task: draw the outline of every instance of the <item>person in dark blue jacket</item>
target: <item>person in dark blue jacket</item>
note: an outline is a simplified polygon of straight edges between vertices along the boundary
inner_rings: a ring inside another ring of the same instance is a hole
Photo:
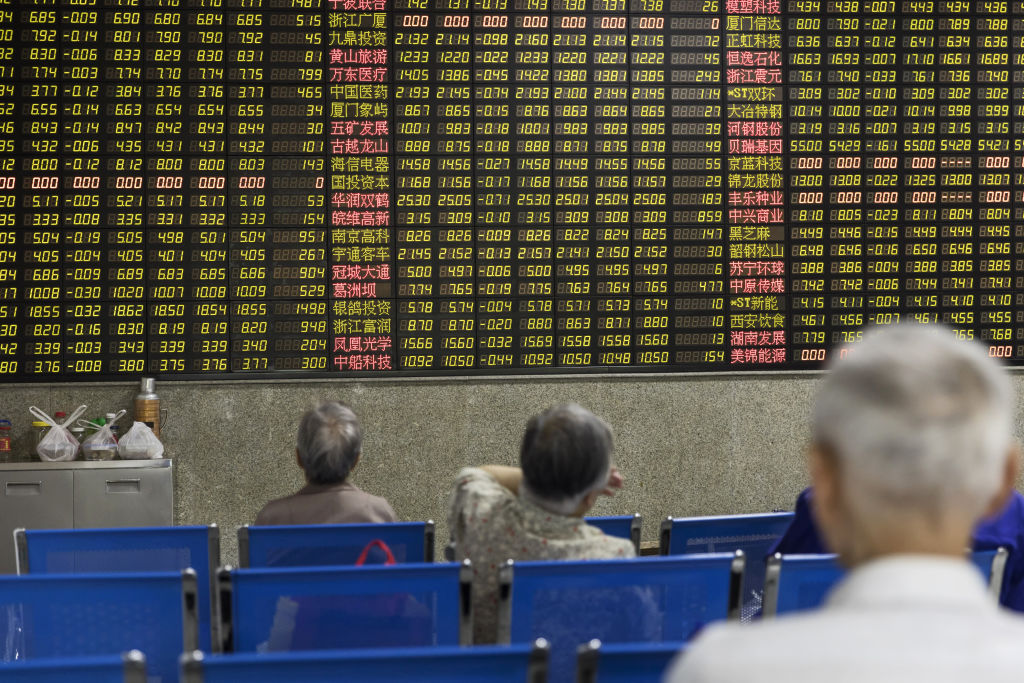
[[[1009,551],[1000,599],[1002,605],[1015,611],[1024,612],[1024,496],[1015,490],[1000,514],[980,522],[973,532],[973,549],[981,551],[1004,547]],[[831,552],[824,544],[816,527],[809,503],[814,491],[808,487],[798,497],[795,507],[795,516],[787,530],[771,549],[769,554],[818,554]]]

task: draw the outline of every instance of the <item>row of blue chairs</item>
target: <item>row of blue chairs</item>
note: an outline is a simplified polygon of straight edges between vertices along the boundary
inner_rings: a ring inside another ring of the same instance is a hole
[[[3,661],[28,657],[63,656],[136,647],[146,652],[160,677],[172,675],[176,653],[194,648],[266,651],[332,647],[459,644],[468,639],[469,580],[464,566],[411,563],[392,567],[259,569],[253,568],[213,572],[219,600],[210,600],[210,610],[203,609],[204,584],[192,570],[179,574],[59,577],[45,572],[70,573],[119,570],[155,570],[166,566],[202,566],[203,544],[210,555],[212,531],[204,527],[171,529],[50,532],[22,532],[18,541],[25,561],[20,567],[33,575],[0,579],[0,608],[6,616]],[[596,562],[510,563],[502,572],[503,639],[513,643],[545,635],[555,644],[553,663],[566,668],[566,659],[575,645],[596,635],[611,643],[633,640],[685,640],[708,621],[737,616],[745,557],[724,555],[717,558],[686,556]],[[772,558],[768,572],[767,615],[815,605],[841,573],[832,558]],[[974,553],[974,557],[997,597],[1007,552]],[[181,620],[165,620],[172,633],[151,637],[137,614],[168,613],[180,613]],[[362,616],[364,628],[339,642],[319,641],[318,633],[335,631],[338,623],[358,623]],[[143,537],[190,532],[195,544],[183,549],[161,547],[160,539],[138,540]],[[130,633],[123,641],[96,640],[91,628],[105,618],[113,622],[100,630],[106,635]],[[407,577],[414,575],[423,587],[434,576],[445,586],[416,593]],[[69,548],[57,542],[62,533],[76,539]],[[702,561],[712,570],[704,579],[697,578]],[[148,603],[146,591],[163,591],[159,599]],[[799,571],[805,565],[821,569],[817,574]],[[161,585],[143,588],[148,577]],[[351,590],[336,590],[338,585],[355,585]],[[121,538],[111,548],[110,536]],[[538,624],[555,631],[537,631]],[[97,614],[108,608],[114,616]]]
[[[338,672],[345,672],[345,680],[368,683],[408,681],[413,671],[416,680],[425,683],[541,683],[571,679],[554,677],[549,664],[549,644],[542,638],[532,642],[500,646],[418,648],[340,652],[279,653],[262,655],[240,654],[206,656],[202,652],[182,656],[182,683],[272,683],[284,680],[299,680],[315,683],[337,680]],[[683,642],[638,643],[606,645],[595,639],[578,647],[575,662],[575,680],[579,683],[658,683],[672,660],[686,647]]]
[[[221,571],[221,625],[218,633],[226,651],[258,654],[344,648],[465,646],[472,628],[469,562],[460,565],[413,563],[394,566],[238,569]],[[503,631],[506,643],[529,643],[541,636],[552,644],[551,668],[556,680],[569,680],[576,646],[597,635],[610,642],[656,641],[684,642],[706,623],[727,618],[742,564],[742,556],[715,555],[596,561],[519,563],[506,567],[508,584],[501,610],[511,621]],[[133,648],[147,653],[151,683],[174,680],[178,654],[198,649],[198,604],[195,572],[189,571],[114,574],[34,575],[0,578],[0,638],[4,661],[111,653]]]
[[[216,525],[152,528],[51,530],[16,530],[15,538],[18,573],[83,573],[112,571],[161,571],[191,567],[196,571],[200,584],[210,588],[199,593],[200,647],[209,652],[214,645],[209,635],[216,620],[216,606],[211,598],[216,592],[216,571],[220,564],[220,534]],[[434,558],[435,523],[429,521],[376,524],[240,527],[238,531],[239,563],[241,567],[265,567],[351,565],[370,541],[381,539],[387,543],[397,562],[432,562]],[[663,526],[662,539],[672,539],[673,551],[663,544],[662,555],[715,551],[715,536],[710,530],[695,531],[694,520],[672,520],[668,531]],[[639,550],[641,519],[639,515],[586,518],[609,534],[631,539]],[[735,540],[732,518],[706,518],[711,526],[726,523],[728,535]],[[763,525],[762,516],[743,516],[743,523],[750,529]],[[746,531],[745,539],[765,537],[765,531]],[[686,540],[702,535],[711,542],[702,544]],[[747,558],[760,558],[756,551],[747,553]]]
[[[319,566],[352,564],[369,542],[378,538],[387,542],[397,562],[434,562],[435,526],[433,521],[378,524],[279,526],[258,527],[245,525],[238,528],[239,565],[243,567]],[[586,521],[612,536],[630,539],[639,555],[642,526],[641,514],[630,515],[587,517]],[[445,559],[451,561],[453,557],[452,546],[448,546]]]
[[[227,651],[256,653],[343,648],[456,646],[467,644],[472,619],[468,565],[411,563],[403,565],[364,567],[225,569],[219,575],[221,605],[217,644]],[[742,573],[742,553],[574,562],[511,562],[503,568],[501,588],[501,641],[522,644],[541,636],[551,643],[553,663],[565,668],[575,646],[596,636],[608,643],[687,641],[708,622],[736,617],[737,589]],[[0,641],[5,661],[119,651],[131,647],[147,653],[152,671],[168,681],[179,653],[198,649],[198,589],[194,571],[112,574],[36,575],[0,578]],[[771,559],[765,616],[816,606],[842,573],[832,557],[775,557]],[[995,578],[1006,558],[1005,549],[972,556],[982,571]]]
[[[213,652],[224,646],[245,650],[231,640],[242,617],[232,594],[240,582],[255,581],[255,568],[216,572],[220,546],[216,527],[188,527],[17,531],[18,570],[34,574],[155,570],[198,566],[199,572],[183,574],[181,587],[183,647],[194,637],[198,648]],[[695,614],[689,627],[678,627],[677,632],[658,626],[658,609],[677,613],[679,589],[651,582],[643,591],[615,590],[600,582],[632,586],[624,575],[647,571],[649,559],[618,561],[622,566],[600,569],[600,563],[588,562],[573,570],[589,576],[585,581],[565,573],[561,588],[571,593],[587,590],[610,592],[627,614],[639,615],[645,608],[656,617],[638,617],[652,632],[631,637],[646,640],[685,639],[711,618],[735,617],[757,591],[750,588],[761,572],[752,570],[775,539],[770,524],[788,523],[786,514],[670,520],[663,524],[663,552],[674,553],[741,548],[748,550],[740,561],[733,557],[718,570],[729,577],[726,600],[700,594],[693,586],[684,606]],[[298,539],[296,552],[310,559],[325,559],[310,550],[335,544],[349,554],[331,556],[330,561],[351,561],[370,539],[387,538],[401,561],[414,561],[431,546],[432,523],[411,522],[394,524],[248,528],[249,558],[267,564],[287,557],[289,539]],[[468,585],[464,568],[455,567],[463,579],[450,582],[450,590],[440,602],[436,595],[425,597],[405,591],[375,606],[365,599],[355,607],[378,616],[376,626],[362,630],[346,647],[370,641],[383,631],[401,636],[397,640],[377,644],[465,643],[468,637]],[[766,569],[765,615],[817,605],[842,573],[833,558],[771,558]],[[338,647],[331,643],[301,643],[311,629],[306,621],[311,613],[331,621],[330,600],[298,599],[286,592],[273,596],[272,610],[262,609],[276,620],[256,648]],[[621,634],[580,633],[550,634],[521,632],[513,635],[513,612],[521,617],[527,611],[521,604],[513,610],[514,599],[528,593],[533,563],[525,562],[507,566],[503,572],[506,639],[512,642],[547,634],[557,643],[556,653],[596,635],[612,643],[624,639]],[[974,560],[988,577],[993,595],[998,596],[1007,551],[973,554]],[[423,641],[430,624],[423,610],[426,604],[436,611],[438,603],[448,605],[453,616],[442,640]],[[559,607],[579,622],[573,601],[548,601],[544,621],[557,624]],[[14,653],[5,653],[4,659],[17,658],[17,647],[33,629],[14,619],[21,632],[3,640]],[[611,518],[620,534],[633,536],[640,523],[636,516]],[[725,605],[725,613],[702,615],[692,605]],[[586,623],[628,624],[629,620],[596,616]],[[269,573],[271,580],[286,583],[299,575]],[[166,672],[173,652],[160,656],[156,666]],[[296,644],[279,645],[288,626]],[[403,633],[388,626],[386,622],[406,622]],[[541,582],[553,582],[547,590],[561,579],[541,573]],[[425,564],[416,568],[434,572],[443,565]],[[360,579],[371,579],[368,572],[356,569]],[[563,571],[573,563],[559,563],[553,569]],[[355,539],[345,542],[337,540],[347,533]],[[352,595],[331,598],[352,602]],[[189,626],[191,613],[196,616],[195,626]],[[25,608],[9,604],[6,610]],[[61,654],[75,653],[67,647]]]
[[[408,648],[377,650],[256,654],[208,655],[199,651],[183,654],[180,660],[180,683],[275,683],[288,680],[299,680],[309,683],[325,683],[338,680],[339,672],[344,672],[345,681],[368,683],[409,680],[411,671],[421,683],[545,683],[551,679],[548,668],[548,644],[541,638],[532,643],[503,646]],[[658,683],[672,658],[685,646],[681,643],[645,643],[621,645],[604,645],[595,639],[578,648],[575,681],[581,683]],[[20,661],[3,666],[3,680],[7,683],[147,683],[146,659],[138,650],[120,655]]]
[[[237,533],[240,567],[339,565],[352,564],[369,541],[382,539],[390,546],[397,562],[434,562],[435,528],[433,521],[369,524],[239,527]],[[668,518],[661,523],[660,555],[671,555],[743,550],[750,557],[763,557],[771,543],[782,533],[792,518],[792,513],[691,518]],[[134,540],[126,532],[112,541],[104,551],[114,550],[117,543],[126,544],[126,552],[134,550],[179,552],[185,546],[197,554],[207,552],[212,566],[219,564],[220,550],[219,530],[214,524],[207,527],[168,527],[156,529],[139,529]],[[617,516],[587,517],[586,521],[611,535],[631,539],[639,555],[642,519],[639,514]],[[76,552],[68,538],[71,534],[86,539],[89,532],[104,535],[106,530],[46,530],[70,552]],[[20,573],[27,573],[32,560],[28,553],[24,530],[14,533]],[[153,538],[158,535],[179,534],[183,539]],[[74,561],[80,564],[89,562],[87,558],[75,556]],[[149,538],[148,547],[139,547],[141,538]],[[51,562],[66,562],[66,558],[47,559]],[[198,538],[199,530],[205,530],[206,538]],[[96,545],[96,536],[85,541]],[[30,531],[35,536],[44,532]],[[191,533],[197,537],[184,537]]]
[[[215,646],[210,637],[216,620],[216,570],[220,563],[219,533],[217,527],[179,527],[91,530],[15,531],[19,573],[80,573],[113,571],[159,571],[194,567],[201,586],[209,587],[199,592],[200,646],[208,651]],[[241,567],[351,565],[370,540],[385,539],[398,562],[433,561],[434,525],[430,521],[384,524],[327,525],[274,527],[241,527],[238,531]],[[661,526],[661,555],[673,555],[742,550],[746,556],[741,601],[744,619],[760,612],[768,549],[791,521],[792,513],[675,519],[666,519]],[[640,515],[587,518],[606,532],[639,541]],[[1001,587],[1002,571],[986,571],[996,592]],[[979,564],[991,565],[990,557],[975,554]]]
[[[544,683],[549,680],[547,643],[540,638],[535,642],[509,646],[404,648],[351,651],[322,651],[291,653],[209,655],[199,652],[183,655],[181,662],[181,683],[266,683],[290,680],[315,682],[337,681],[341,672],[345,681],[372,683],[414,680],[426,682],[477,683]]]
[[[217,525],[148,528],[51,530],[15,530],[15,542],[18,573],[100,573],[108,571],[158,571],[193,568],[205,589],[199,593],[200,647],[209,652],[214,646],[210,635],[216,620],[216,606],[211,598],[216,592],[216,571],[220,564],[220,535]],[[397,563],[434,561],[434,522],[371,524],[244,527],[238,529],[239,557],[241,567],[267,567],[352,565],[369,542],[379,539],[385,540]],[[592,518],[604,528],[639,543],[639,515]]]
[[[667,518],[660,526],[659,549],[662,556],[744,551],[745,564],[740,603],[741,619],[748,620],[761,612],[770,617],[777,612],[815,607],[842,573],[832,559],[819,559],[817,570],[811,557],[796,563],[786,575],[801,585],[798,591],[783,591],[782,604],[778,604],[778,581],[772,585],[773,594],[766,594],[765,578],[778,576],[778,564],[770,572],[766,561],[769,549],[793,520],[793,512],[689,518]],[[379,525],[350,525],[341,530],[324,527],[240,527],[239,532],[240,564],[244,567],[296,566],[352,563],[366,543],[382,531]],[[431,522],[423,526],[419,523],[389,525],[387,536],[394,549],[397,562],[415,561],[422,547],[426,552],[425,561],[432,561],[434,530]],[[611,535],[632,539],[638,551],[641,528],[641,515],[604,517],[591,517],[586,520]],[[997,597],[1006,559],[995,559],[995,551],[974,553],[974,560],[988,577]],[[450,546],[445,553],[448,560],[454,558],[454,548]]]
[[[392,566],[234,569],[221,571],[221,649],[226,652],[270,652],[406,646],[420,647],[468,645],[472,629],[471,594],[471,565],[466,561],[461,564],[409,564]],[[499,604],[499,644],[523,644],[542,638],[551,645],[550,670],[554,680],[570,680],[577,646],[596,638],[608,643],[686,642],[706,625],[737,613],[738,587],[742,576],[743,554],[721,554],[629,559],[549,562],[509,562],[502,568]]]
[[[764,618],[773,618],[779,614],[816,608],[822,604],[831,588],[842,578],[844,571],[838,563],[835,555],[775,555],[768,559],[764,585]],[[1004,580],[1005,569],[1009,554],[1005,547],[992,550],[973,551],[968,553],[969,558],[987,582],[989,594],[993,601],[998,601]]]
[[[243,526],[238,528],[239,566],[301,566],[351,563],[381,525],[313,525],[292,528]],[[764,557],[772,543],[782,535],[795,515],[791,512],[686,518],[667,518],[660,524],[659,549],[661,555],[673,555],[742,550],[750,557]],[[396,561],[418,561],[421,549],[424,562],[434,561],[435,528],[433,521],[390,524],[388,543],[397,548]],[[613,536],[630,539],[639,555],[642,526],[641,514],[585,517],[586,522]],[[329,526],[344,527],[344,536],[338,537]]]

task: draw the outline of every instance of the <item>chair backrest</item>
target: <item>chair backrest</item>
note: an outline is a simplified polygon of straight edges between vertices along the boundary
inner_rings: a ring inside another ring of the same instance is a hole
[[[435,526],[433,521],[363,524],[339,524],[280,526],[243,526],[238,528],[239,563],[242,568],[271,567],[338,566],[353,565],[367,545],[375,540],[381,540],[389,547],[397,563],[434,562],[434,546]],[[372,554],[367,561],[381,564],[384,559]]]
[[[981,572],[988,586],[989,592],[993,599],[998,601],[1002,591],[1004,581],[1006,564],[1009,558],[1009,552],[1004,546],[996,549],[970,551],[969,556],[970,560]]]
[[[15,530],[18,574],[57,574],[108,573],[194,570],[200,589],[198,597],[199,621],[199,648],[209,651],[214,641],[212,634],[216,623],[215,606],[216,571],[220,563],[219,529],[216,525],[201,526],[114,528],[103,529]]]
[[[101,574],[0,576],[0,661],[9,662],[17,659],[60,658],[102,654],[116,654],[135,649],[146,654],[150,683],[172,683],[177,677],[177,659],[181,652],[197,649],[197,589],[195,572],[190,569],[180,572]]]
[[[553,680],[570,680],[578,645],[596,638],[606,643],[685,641],[692,637],[707,623],[725,619],[735,612],[743,561],[742,554],[733,555],[724,554],[605,560],[538,562],[507,562],[500,572],[498,642],[523,643],[542,637],[551,644],[551,670]]]
[[[468,561],[461,564],[408,564],[391,566],[223,569],[219,572],[221,636],[226,651],[256,652],[468,644],[471,634],[471,569]]]
[[[778,614],[816,608],[822,604],[831,588],[842,578],[844,571],[838,563],[835,555],[781,555],[777,554],[768,560],[765,579],[763,618],[772,618]]]
[[[742,551],[746,558],[742,594],[743,620],[750,618],[760,610],[762,598],[766,558],[776,540],[783,535],[794,517],[794,512],[684,518],[669,517],[662,522],[660,533],[660,554],[673,555]]]
[[[604,645],[597,639],[578,647],[576,683],[660,683],[663,679],[666,670],[675,656],[685,649],[685,642],[636,643]]]
[[[120,655],[112,655],[88,657],[75,657],[33,660],[21,660],[0,665],[0,678],[6,683],[146,683],[146,658],[141,652],[134,650]]]
[[[642,516],[638,513],[631,515],[607,516],[586,517],[584,521],[602,530],[606,535],[630,539],[633,543],[638,556],[640,553],[640,547],[642,524]]]
[[[341,679],[355,681],[397,681],[414,680],[420,683],[545,683],[547,679],[547,644],[540,639],[534,643],[509,646],[395,648],[368,650],[215,655],[206,657],[199,653],[183,656],[181,683],[278,683],[282,681],[302,681],[306,683],[332,683]]]
[[[816,608],[822,605],[829,591],[846,573],[838,563],[835,555],[777,555],[768,560],[765,583],[764,617],[769,618],[782,613]],[[969,551],[967,555],[972,564],[978,568],[987,584],[992,601],[998,601],[1001,593],[1008,553],[1007,549],[1001,547],[994,550]]]

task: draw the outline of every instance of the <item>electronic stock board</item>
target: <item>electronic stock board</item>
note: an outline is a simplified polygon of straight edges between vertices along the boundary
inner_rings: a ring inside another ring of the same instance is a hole
[[[10,0],[0,3],[0,381],[114,378],[150,374],[167,377],[404,374],[814,369],[868,325],[910,320],[946,323],[1012,364],[1024,362],[1024,2],[928,0]]]

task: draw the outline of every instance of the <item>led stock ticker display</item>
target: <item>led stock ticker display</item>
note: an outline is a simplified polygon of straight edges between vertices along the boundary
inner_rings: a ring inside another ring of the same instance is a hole
[[[37,0],[0,6],[0,379],[37,381],[135,376],[421,374],[596,370],[655,371],[814,369],[868,325],[911,320],[947,323],[1013,364],[1024,361],[1024,2],[866,0]]]

